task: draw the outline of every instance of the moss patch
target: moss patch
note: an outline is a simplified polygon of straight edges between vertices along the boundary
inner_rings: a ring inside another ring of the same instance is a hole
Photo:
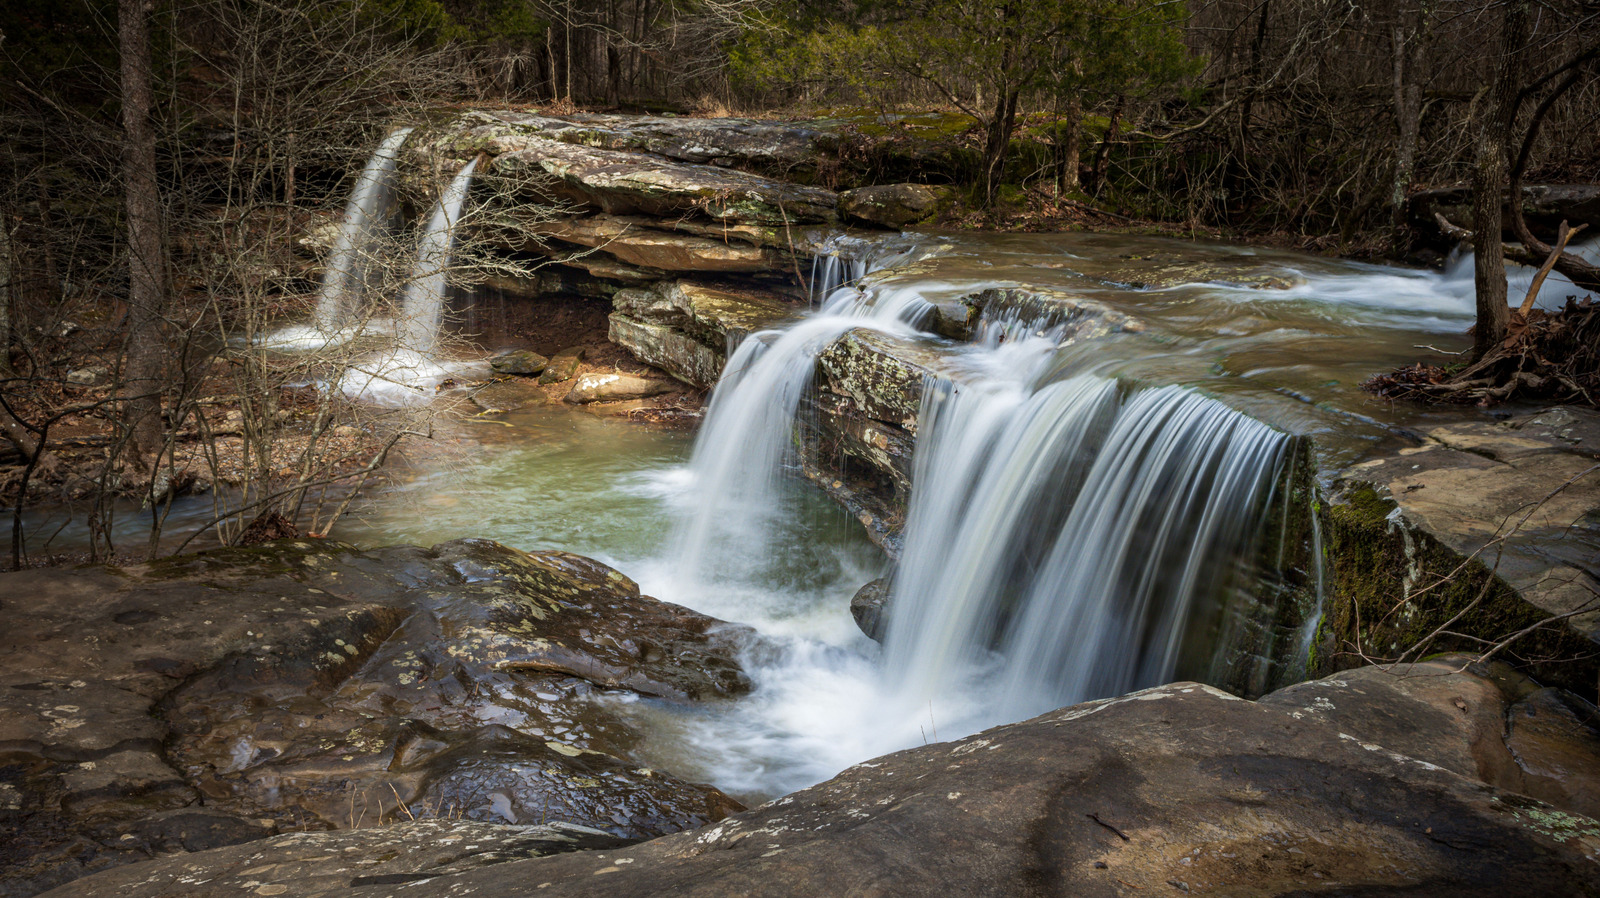
[[[1325,506],[1323,517],[1329,593],[1326,619],[1321,628],[1312,676],[1322,676],[1375,661],[1397,659],[1445,624],[1453,636],[1441,636],[1428,645],[1425,652],[1481,652],[1494,642],[1546,619],[1549,615],[1527,602],[1480,560],[1468,559],[1398,517],[1395,504],[1369,485],[1354,485],[1336,503]],[[1594,645],[1558,623],[1534,630],[1501,655],[1543,683],[1561,686],[1593,698],[1598,670]]]

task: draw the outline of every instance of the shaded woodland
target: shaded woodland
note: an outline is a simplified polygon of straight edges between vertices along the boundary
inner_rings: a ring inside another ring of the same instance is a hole
[[[329,450],[342,411],[286,388],[299,378],[217,350],[249,339],[315,287],[293,268],[289,249],[313,217],[338,209],[354,166],[393,122],[433,120],[475,105],[526,106],[557,114],[583,111],[833,120],[844,124],[828,186],[912,179],[962,188],[946,224],[986,227],[1122,226],[1138,222],[1355,255],[1438,260],[1442,237],[1472,242],[1478,251],[1479,319],[1474,360],[1520,350],[1512,337],[1537,330],[1504,290],[1504,260],[1548,266],[1591,288],[1600,274],[1511,202],[1502,227],[1484,226],[1524,184],[1600,180],[1600,5],[1591,0],[1385,0],[1381,2],[1049,0],[589,0],[195,0],[18,0],[0,11],[0,374],[0,453],[23,472],[4,489],[18,509],[64,439],[102,448],[105,461],[63,494],[133,493],[158,506],[180,490],[171,454],[177,435],[235,427],[268,505],[303,505],[306,485],[363,475],[415,421],[391,421],[350,446]],[[1419,188],[1470,185],[1476,200],[1470,221],[1414,221],[1405,200]],[[276,423],[295,402],[314,410],[311,442],[283,457]],[[883,148],[910,142],[936,147],[914,171],[885,169]],[[218,391],[247,398],[241,424],[222,421]],[[287,494],[274,486],[286,469],[296,474]],[[85,398],[85,382],[110,388]],[[1459,372],[1426,372],[1437,383]]]

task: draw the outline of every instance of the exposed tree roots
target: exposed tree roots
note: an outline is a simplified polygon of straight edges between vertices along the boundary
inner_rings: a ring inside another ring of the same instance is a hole
[[[1478,361],[1462,367],[1444,367],[1419,363],[1371,378],[1362,387],[1385,398],[1456,403],[1474,403],[1485,406],[1514,399],[1600,407],[1600,306],[1591,299],[1568,300],[1566,306],[1553,314],[1534,308],[1525,315],[1514,311],[1504,341]]]

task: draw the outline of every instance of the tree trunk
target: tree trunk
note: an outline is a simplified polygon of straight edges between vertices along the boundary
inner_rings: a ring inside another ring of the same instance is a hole
[[[1015,89],[1002,89],[997,91],[996,106],[986,131],[984,158],[984,207],[993,207],[1003,178],[1010,139],[1014,130],[1018,93]]]
[[[1056,171],[1057,192],[1058,197],[1080,189],[1079,165],[1081,150],[1082,103],[1079,94],[1073,90],[1068,99],[1067,106],[1058,125]]]
[[[165,296],[165,267],[156,172],[155,135],[151,120],[153,103],[147,19],[150,0],[119,0],[119,41],[124,137],[123,170],[128,233],[129,311],[125,375],[123,380],[124,422],[130,435],[126,458],[135,471],[152,472],[161,443],[160,395],[163,377],[164,341],[162,330]]]
[[[1397,246],[1407,232],[1406,203],[1413,177],[1420,124],[1422,93],[1421,89],[1424,37],[1429,12],[1427,3],[1419,7],[1417,23],[1408,35],[1405,29],[1396,26],[1393,31],[1393,101],[1397,127],[1395,166],[1391,183],[1390,198],[1393,212],[1392,225]]]
[[[0,378],[10,378],[14,373],[11,364],[11,352],[13,328],[13,306],[12,252],[10,236],[12,218],[9,211],[0,207]]]
[[[1475,149],[1475,173],[1473,181],[1476,317],[1473,359],[1480,359],[1503,342],[1510,316],[1502,238],[1502,202],[1508,179],[1508,145],[1518,106],[1518,70],[1527,38],[1528,0],[1507,0],[1503,13],[1500,50],[1494,82],[1480,118]]]
[[[1109,120],[1107,132],[1097,148],[1091,171],[1091,180],[1088,188],[1090,193],[1098,197],[1108,176],[1110,147],[1116,140],[1127,98],[1127,94],[1119,94],[1115,103]]]

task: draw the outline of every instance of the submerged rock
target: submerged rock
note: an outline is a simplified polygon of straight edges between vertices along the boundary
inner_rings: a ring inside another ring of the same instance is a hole
[[[342,828],[433,817],[525,824],[560,818],[628,838],[656,835],[716,820],[739,806],[723,795],[623,760],[636,736],[590,696],[608,689],[685,701],[736,695],[750,688],[735,658],[749,632],[644,596],[624,575],[589,559],[557,552],[522,553],[488,541],[463,540],[426,549],[404,547],[362,552],[337,543],[281,542],[250,549],[227,549],[126,568],[45,569],[0,575],[0,879],[0,895],[25,895],[158,851],[199,850],[288,830]]]
[[[639,844],[529,860],[491,855],[464,870],[418,849],[440,839],[440,824],[397,824],[381,830],[289,837],[111,871],[57,893],[94,898],[157,898],[179,888],[196,898],[237,895],[245,888],[288,897],[388,895],[402,881],[405,895],[435,898],[457,895],[687,896],[853,894],[867,881],[875,894],[914,896],[1217,894],[1244,898],[1311,894],[1500,896],[1510,887],[1531,895],[1585,895],[1600,891],[1600,821],[1512,790],[1497,771],[1508,755],[1491,730],[1507,711],[1507,697],[1491,679],[1442,663],[1399,667],[1302,685],[1255,704],[1199,684],[1179,683],[1066,708],[949,743],[926,745],[855,766],[829,781],[705,828]],[[511,837],[507,828],[476,824],[446,842],[496,847]],[[356,858],[383,863],[384,881],[361,880]]]
[[[514,411],[527,405],[541,404],[549,400],[546,394],[530,382],[519,378],[491,383],[473,390],[470,395],[470,401],[484,412],[505,412]]]

